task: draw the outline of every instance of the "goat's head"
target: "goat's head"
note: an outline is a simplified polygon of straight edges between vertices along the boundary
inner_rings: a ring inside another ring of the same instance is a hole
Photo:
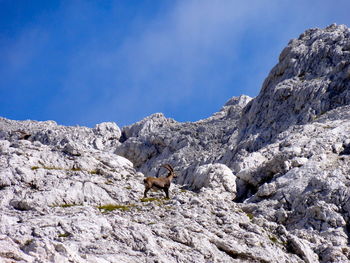
[[[174,171],[173,167],[169,164],[164,164],[160,167],[163,167],[169,171],[168,176],[177,177],[177,176]]]

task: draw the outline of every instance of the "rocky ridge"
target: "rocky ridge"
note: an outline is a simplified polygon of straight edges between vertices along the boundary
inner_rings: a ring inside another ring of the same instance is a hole
[[[264,83],[260,94],[254,99],[244,96],[230,99],[219,112],[209,118],[192,123],[179,123],[158,113],[121,130],[115,123],[102,123],[93,128],[59,126],[55,122],[15,121],[2,118],[0,124],[0,261],[7,262],[350,262],[350,178],[349,174],[350,166],[350,30],[345,26],[332,25],[324,29],[310,29],[289,43],[280,55],[279,62],[271,71]],[[144,176],[162,176],[167,172],[159,167],[164,163],[172,163],[178,176],[171,188],[171,199],[165,200],[161,192],[152,192],[150,198],[142,199]]]

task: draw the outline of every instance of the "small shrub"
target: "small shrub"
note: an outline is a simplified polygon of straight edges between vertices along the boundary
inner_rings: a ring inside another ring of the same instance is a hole
[[[269,238],[273,243],[277,243],[278,241],[278,239],[274,236],[269,236]]]
[[[31,239],[27,240],[24,244],[24,246],[28,246],[35,241],[33,240],[35,239]]]
[[[104,183],[108,185],[113,185],[115,183],[111,180],[108,180]]]

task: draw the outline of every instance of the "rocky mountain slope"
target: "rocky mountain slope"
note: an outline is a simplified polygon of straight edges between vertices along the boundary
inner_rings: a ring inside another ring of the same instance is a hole
[[[207,119],[191,123],[179,123],[160,114],[155,114],[122,130],[115,123],[102,123],[93,128],[60,126],[54,122],[14,121],[0,117],[0,262],[277,262],[350,262],[350,45],[350,30],[345,26],[332,25],[324,29],[310,29],[289,43],[280,55],[279,62],[271,71],[264,83],[260,94],[254,99],[244,96],[230,99],[219,112]],[[150,192],[150,198],[142,198],[144,189],[142,182],[145,176],[164,176],[167,172],[159,166],[170,162],[178,175],[171,187],[169,200],[163,198],[163,192]]]

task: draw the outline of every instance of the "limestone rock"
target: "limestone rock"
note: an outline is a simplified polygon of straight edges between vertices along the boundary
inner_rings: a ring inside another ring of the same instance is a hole
[[[228,192],[232,194],[231,198],[234,199],[236,196],[236,177],[228,167],[222,164],[207,164],[209,165],[204,165],[197,167],[191,175],[186,177],[184,181],[179,183],[186,185],[188,185],[191,189],[196,190],[202,189],[203,187],[212,189],[218,193],[218,194]]]
[[[279,133],[294,124],[305,124],[332,109],[349,104],[350,100],[349,85],[350,51],[348,50],[350,31],[346,26],[332,25],[324,29],[309,29],[297,39],[293,39],[281,53],[278,64],[272,70],[264,82],[261,93],[246,107],[242,123],[245,138],[259,133],[258,137],[250,147],[257,149],[268,142]]]
[[[259,95],[254,99],[244,96],[231,98],[220,111],[208,118],[191,123],[179,123],[158,113],[120,130],[115,123],[101,123],[92,128],[59,126],[56,122],[14,121],[0,117],[0,262],[245,262],[350,262],[349,240],[350,204],[350,97],[349,89],[350,33],[346,26],[332,25],[324,29],[310,29],[294,40],[282,51],[279,61],[266,79]],[[178,176],[170,186],[171,200],[164,199],[164,192],[150,191],[148,199],[143,199],[143,179],[147,176],[166,176],[166,172],[159,167],[166,163],[172,164]]]

